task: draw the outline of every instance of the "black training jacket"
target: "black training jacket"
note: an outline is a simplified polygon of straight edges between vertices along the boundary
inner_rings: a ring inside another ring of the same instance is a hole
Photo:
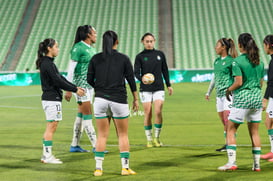
[[[171,86],[169,78],[168,66],[167,65],[165,56],[163,52],[158,50],[152,49],[154,50],[145,50],[138,54],[135,59],[134,68],[134,73],[136,78],[141,82],[140,85],[140,92],[145,91],[152,92],[162,90],[164,90],[164,85],[162,75],[163,75],[167,87]],[[146,85],[142,83],[142,76],[147,73],[151,73],[155,76],[155,80],[152,84]]]
[[[61,89],[68,91],[75,92],[77,92],[77,87],[73,84],[68,81],[61,75],[60,74],[56,66],[53,61],[54,61],[54,58],[44,56],[41,61],[40,70],[40,76],[42,89],[43,93],[42,96],[42,100],[55,101],[62,101],[62,91]]]
[[[93,56],[89,64],[87,76],[87,81],[95,90],[95,97],[100,97],[112,101],[120,103],[127,103],[127,94],[125,84],[125,78],[129,85],[132,92],[136,91],[136,85],[134,77],[133,68],[129,57],[124,54],[120,53],[114,49],[112,55],[107,58],[108,59],[103,58],[103,54],[99,53]]]

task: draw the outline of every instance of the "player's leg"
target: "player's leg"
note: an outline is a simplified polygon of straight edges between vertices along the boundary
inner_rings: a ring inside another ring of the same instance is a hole
[[[150,92],[140,92],[140,99],[142,103],[144,111],[144,127],[145,133],[147,140],[147,147],[153,147],[152,136],[152,93]]]
[[[268,134],[271,147],[270,153],[269,151],[267,154],[261,155],[261,159],[269,159],[267,160],[273,162],[273,99],[271,98],[269,98],[268,105],[266,111],[266,116],[265,125],[267,129]]]
[[[113,118],[115,123],[116,131],[118,136],[119,144],[120,155],[122,167],[121,175],[134,175],[137,173],[130,169],[129,163],[130,155],[130,149],[128,135],[128,124],[129,108],[128,104],[113,103],[111,106],[111,109],[113,114]]]
[[[52,153],[53,140],[53,136],[57,128],[58,122],[63,119],[62,118],[61,102],[53,101],[42,101],[44,112],[45,110],[46,118],[47,122],[46,129],[43,136],[43,155],[41,159],[41,162],[46,163],[59,164],[63,163],[60,160],[55,158]]]
[[[215,150],[216,151],[222,152],[226,151],[226,145],[227,147],[226,140],[226,132],[227,126],[226,128],[227,122],[229,120],[224,119],[227,117],[225,117],[226,115],[224,110],[225,98],[223,97],[219,98],[218,96],[216,99],[216,107],[218,114],[219,117],[224,129],[223,134],[225,142],[225,144],[221,147]]]
[[[107,137],[108,139],[110,125],[109,122],[109,118],[107,114],[108,109],[109,101],[106,100],[101,98],[95,98],[94,105],[94,114],[96,118],[97,132],[98,130],[98,136],[96,144],[95,158],[96,164],[96,168],[94,172],[94,176],[101,176],[103,171],[103,167],[104,153],[105,155],[104,151],[106,147]]]
[[[248,127],[249,133],[252,143],[252,147],[253,161],[253,168],[252,166],[253,171],[260,171],[260,160],[261,150],[261,146],[260,137],[258,131],[259,127],[259,123],[248,123]]]
[[[79,145],[80,140],[82,133],[82,119],[83,115],[80,110],[78,106],[78,112],[74,122],[73,131],[72,142],[70,148],[70,152],[82,152],[87,150],[82,149]]]

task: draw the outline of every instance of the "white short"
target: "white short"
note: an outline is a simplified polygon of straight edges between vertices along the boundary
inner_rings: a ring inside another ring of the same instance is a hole
[[[269,115],[269,118],[273,118],[273,98],[270,97],[268,101],[268,103],[266,111]]]
[[[43,108],[46,116],[46,120],[49,122],[56,121],[61,121],[62,119],[62,103],[58,101],[47,101],[43,100],[42,103]]]
[[[164,101],[165,97],[165,92],[163,91],[156,91],[154,92],[141,92],[139,93],[141,102],[143,103],[148,102],[152,102],[156,100],[160,100]]]
[[[94,90],[93,88],[87,89],[86,87],[85,90],[85,95],[83,96],[78,96],[78,95],[74,93],[77,103],[86,102],[90,101],[91,103],[93,102]]]
[[[94,104],[94,114],[97,120],[98,119],[113,117],[115,119],[124,119],[128,117],[129,115],[129,105],[115,102],[104,99],[103,98],[95,97]]]
[[[226,110],[230,110],[232,106],[232,96],[230,96],[231,101],[229,101],[225,98],[227,97],[216,97],[216,104],[217,112],[222,112]]]
[[[243,109],[232,107],[228,119],[235,123],[241,124],[244,122],[244,118],[247,122],[254,123],[260,123],[262,119],[262,109]]]

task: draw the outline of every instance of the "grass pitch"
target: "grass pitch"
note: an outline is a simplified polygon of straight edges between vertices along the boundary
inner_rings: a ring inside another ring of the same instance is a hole
[[[60,123],[54,137],[53,153],[65,163],[61,165],[40,164],[40,159],[42,151],[42,137],[46,123],[40,100],[41,90],[40,86],[18,87],[0,87],[0,133],[1,137],[0,146],[0,180],[7,181],[75,181],[96,180],[119,181],[128,180],[132,181],[137,180],[146,181],[155,180],[159,181],[186,180],[204,181],[223,180],[272,180],[273,163],[261,160],[261,172],[252,172],[252,158],[250,141],[246,124],[242,125],[239,129],[237,139],[237,163],[239,169],[233,172],[219,172],[216,167],[221,166],[227,162],[227,154],[214,151],[224,144],[223,129],[215,109],[215,95],[211,95],[211,101],[207,102],[204,98],[208,83],[181,83],[173,85],[175,95],[171,96],[166,95],[166,100],[163,110],[164,122],[161,137],[164,146],[159,148],[145,148],[146,140],[143,127],[143,116],[141,112],[130,117],[129,134],[131,149],[130,167],[138,173],[133,176],[120,176],[121,166],[119,155],[118,144],[113,124],[112,125],[107,147],[110,153],[106,155],[103,166],[104,172],[103,177],[93,177],[95,162],[93,153],[70,153],[69,149],[71,141],[74,118],[77,112],[75,100],[68,103],[63,101],[63,119]],[[264,154],[270,150],[266,128],[262,122],[260,129],[260,134],[263,145],[262,150]],[[84,133],[80,143],[84,149],[92,149],[87,137]],[[131,99],[129,95],[129,103],[131,104]]]

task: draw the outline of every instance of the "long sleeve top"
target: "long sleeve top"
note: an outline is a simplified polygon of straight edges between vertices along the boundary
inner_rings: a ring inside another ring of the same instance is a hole
[[[125,78],[129,85],[132,92],[136,92],[136,85],[134,77],[133,68],[130,60],[127,56],[123,54],[118,52],[117,50],[113,50],[113,54],[107,58],[104,58],[102,53],[97,54],[93,56],[89,64],[87,76],[87,80],[90,85],[95,88],[95,97],[100,97],[112,101],[120,103],[127,103],[127,94],[125,84]]]
[[[270,97],[273,98],[273,53],[271,56],[271,60],[269,64],[267,75],[268,75],[267,87],[264,95],[264,98],[267,99]]]
[[[53,61],[54,61],[54,58],[44,56],[42,59],[40,67],[40,75],[42,90],[43,91],[42,96],[42,100],[55,101],[62,101],[62,91],[61,89],[68,91],[75,92],[77,92],[77,87],[73,84],[66,80],[59,72],[56,66]]]
[[[144,50],[136,56],[135,60],[134,69],[134,73],[136,78],[141,82],[140,85],[140,91],[146,91],[151,92],[155,91],[164,90],[164,87],[163,78],[164,78],[167,87],[171,86],[169,78],[168,66],[167,65],[165,56],[163,52],[158,50],[152,49],[154,50]],[[142,80],[142,76],[147,73],[151,73],[155,76],[155,81],[151,84],[143,84],[141,80]]]

